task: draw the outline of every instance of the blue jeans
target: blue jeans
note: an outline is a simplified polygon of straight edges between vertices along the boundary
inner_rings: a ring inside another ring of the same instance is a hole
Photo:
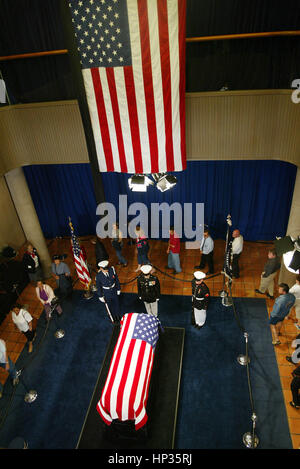
[[[8,355],[9,371],[9,375],[12,381],[13,380],[16,378],[16,369],[14,364]],[[0,366],[5,369],[5,363],[0,363]],[[0,392],[2,392],[3,387],[1,383],[0,384]]]
[[[170,251],[168,255],[168,267],[171,268],[172,268],[178,273],[182,271],[180,264],[180,260],[179,253],[173,253]]]
[[[117,256],[120,263],[123,264],[127,264],[127,262],[123,255],[122,256],[122,251],[120,250],[115,249],[116,253]]]

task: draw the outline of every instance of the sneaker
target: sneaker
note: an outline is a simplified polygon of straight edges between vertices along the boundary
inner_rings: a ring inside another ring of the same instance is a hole
[[[280,345],[281,343],[278,339],[278,341],[273,340],[272,343],[272,345],[277,346],[275,345]]]
[[[298,364],[294,362],[293,361],[291,356],[286,356],[286,360],[294,365]]]
[[[300,409],[300,406],[296,405],[292,400],[290,403],[290,404],[293,408],[298,409]]]

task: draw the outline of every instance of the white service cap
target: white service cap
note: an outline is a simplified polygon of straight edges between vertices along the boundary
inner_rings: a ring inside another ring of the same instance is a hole
[[[142,265],[141,268],[142,273],[147,274],[149,274],[151,272],[152,268],[152,266],[150,265]]]
[[[100,262],[99,261],[98,266],[103,268],[107,267],[109,262],[106,260]]]
[[[206,274],[204,272],[200,271],[196,271],[195,273],[194,271],[194,277],[198,280],[202,279],[206,277]]]

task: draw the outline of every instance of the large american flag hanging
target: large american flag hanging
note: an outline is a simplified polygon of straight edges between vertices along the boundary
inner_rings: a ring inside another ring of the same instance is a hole
[[[79,280],[84,286],[87,290],[89,288],[91,281],[90,275],[81,249],[77,238],[75,235],[73,226],[70,218],[69,220],[69,224],[71,232],[72,247],[74,258],[75,266]]]
[[[155,173],[170,171],[180,171],[186,169],[185,128],[185,34],[186,0],[70,0],[69,4],[76,36],[97,154],[100,172]]]
[[[146,314],[132,313],[127,313],[122,317],[120,333],[113,353],[107,378],[101,397],[97,405],[97,410],[106,424],[110,425],[113,419],[118,419],[119,421],[134,420],[136,430],[140,429],[146,422],[148,418],[146,411],[146,406],[149,386],[152,370],[155,348],[159,335],[158,328],[160,324],[159,320],[154,316]]]

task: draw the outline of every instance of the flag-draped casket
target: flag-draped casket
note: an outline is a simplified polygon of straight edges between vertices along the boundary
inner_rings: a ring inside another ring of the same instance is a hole
[[[158,328],[160,324],[159,320],[152,315],[135,313],[127,313],[122,318],[120,332],[112,357],[105,385],[103,389],[101,397],[97,405],[97,410],[104,421],[109,426],[113,420],[125,421],[133,420],[135,424],[135,429],[138,430],[147,422],[148,417],[146,411],[146,407],[153,364],[155,349],[159,335]]]

